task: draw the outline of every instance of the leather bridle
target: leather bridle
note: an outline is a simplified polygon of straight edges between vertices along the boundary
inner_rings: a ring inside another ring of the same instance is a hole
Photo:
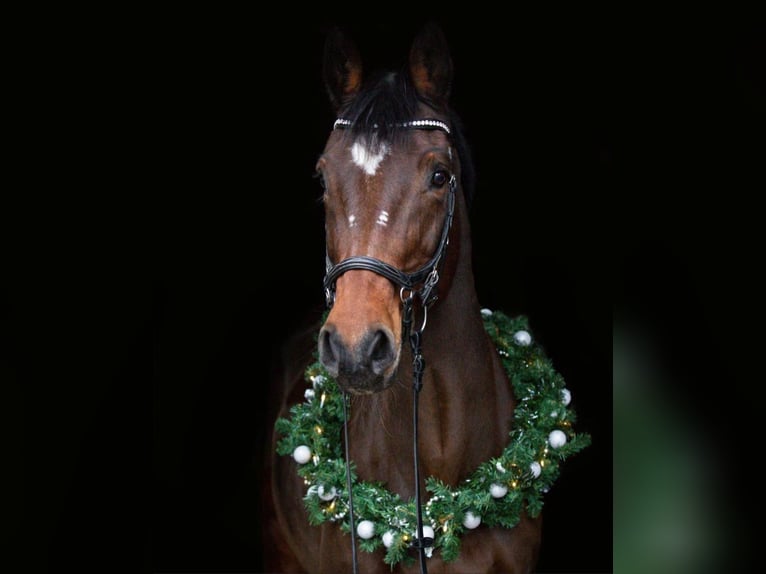
[[[435,252],[428,262],[414,272],[405,272],[382,260],[364,255],[352,256],[334,264],[326,253],[326,273],[324,279],[326,302],[328,309],[334,305],[336,280],[348,270],[366,270],[381,275],[399,287],[403,307],[402,320],[403,331],[402,340],[409,336],[413,360],[413,451],[415,478],[415,503],[417,510],[417,535],[412,543],[419,553],[421,574],[427,574],[426,549],[434,544],[432,538],[423,536],[422,506],[420,496],[418,441],[418,400],[425,364],[421,351],[421,339],[427,320],[427,310],[438,298],[436,288],[439,278],[439,267],[444,261],[454,214],[457,180],[453,170],[448,183],[447,207],[440,240]],[[343,401],[347,490],[349,494],[349,512],[353,573],[357,573],[358,567],[357,563],[352,488],[350,468],[348,432],[348,396],[344,392]],[[425,130],[439,130],[451,136],[450,126],[440,120],[427,118],[398,124],[399,128]],[[416,296],[423,310],[423,320],[419,328],[412,329],[415,300]],[[352,126],[352,122],[338,117],[332,129],[344,129]]]
[[[439,243],[432,258],[418,270],[408,273],[401,270],[382,260],[368,256],[354,256],[347,258],[336,264],[326,254],[326,273],[324,279],[324,285],[327,307],[332,308],[335,297],[335,284],[338,277],[350,269],[359,269],[371,271],[384,277],[401,288],[402,295],[406,290],[412,294],[416,293],[426,309],[437,299],[434,289],[439,279],[438,268],[444,257],[449,240],[449,234],[454,214],[457,181],[453,172],[448,182],[447,207]],[[404,128],[411,129],[442,130],[449,136],[451,132],[447,124],[438,120],[426,119],[428,120],[416,120],[402,124]],[[333,129],[344,128],[351,124],[347,120],[337,119]]]

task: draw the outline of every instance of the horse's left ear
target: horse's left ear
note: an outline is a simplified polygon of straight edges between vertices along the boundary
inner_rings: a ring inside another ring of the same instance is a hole
[[[411,47],[409,57],[409,68],[412,81],[419,95],[439,107],[446,107],[449,98],[453,71],[449,47],[445,36],[438,24],[429,21],[415,39]]]

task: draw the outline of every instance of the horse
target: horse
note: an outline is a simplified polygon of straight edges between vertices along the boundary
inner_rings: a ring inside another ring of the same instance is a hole
[[[296,473],[296,466],[319,473],[318,457],[308,445],[287,447],[293,456],[279,456],[280,432],[273,432],[264,493],[265,570],[269,572],[432,572],[483,572],[528,573],[537,565],[541,541],[542,515],[521,508],[511,528],[477,528],[480,517],[446,515],[437,520],[430,514],[440,497],[435,495],[424,505],[420,498],[428,477],[439,477],[429,488],[446,495],[487,460],[496,460],[507,442],[518,402],[501,357],[487,330],[474,281],[469,213],[474,185],[473,164],[460,119],[450,104],[454,68],[444,30],[434,23],[425,25],[414,38],[402,69],[367,72],[355,42],[338,28],[330,32],[325,39],[323,78],[330,104],[337,117],[315,167],[324,205],[327,273],[324,280],[327,309],[316,330],[296,336],[295,350],[285,353],[285,370],[272,390],[277,398],[273,419],[285,420],[304,398],[319,412],[333,410],[344,422],[331,428],[312,423],[314,445],[330,439],[345,446],[346,463],[321,471],[327,485],[314,475]],[[373,504],[384,504],[388,500],[417,500],[396,522],[418,525],[409,532],[388,531],[364,518]],[[454,523],[461,533],[459,552],[450,556],[446,534]],[[328,375],[336,381],[341,402],[330,404],[323,385]],[[351,487],[351,477],[367,485],[386,485],[374,497]],[[433,552],[434,524],[439,531],[442,552]],[[317,360],[307,389],[306,368]]]

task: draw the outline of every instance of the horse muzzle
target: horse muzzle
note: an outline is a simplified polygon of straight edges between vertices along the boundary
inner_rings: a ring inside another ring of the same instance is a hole
[[[343,391],[355,394],[372,394],[385,389],[392,383],[399,359],[399,348],[396,344],[393,332],[387,327],[381,324],[371,326],[352,341],[343,336],[335,324],[328,321],[319,332],[318,347],[320,361],[330,375],[334,377]]]

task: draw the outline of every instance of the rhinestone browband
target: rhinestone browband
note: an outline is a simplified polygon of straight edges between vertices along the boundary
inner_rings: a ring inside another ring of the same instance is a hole
[[[398,124],[401,127],[405,128],[428,129],[439,129],[450,135],[451,131],[448,125],[442,121],[434,119],[423,119],[419,120],[415,120]],[[345,128],[352,125],[352,121],[338,117],[333,124],[333,130],[340,128]]]

